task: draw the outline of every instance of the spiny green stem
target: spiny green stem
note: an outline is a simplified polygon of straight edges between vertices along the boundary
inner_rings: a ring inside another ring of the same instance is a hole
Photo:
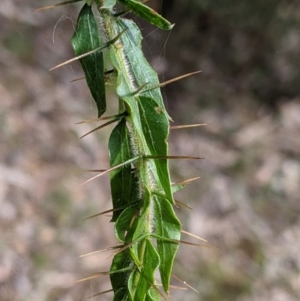
[[[105,170],[89,170],[100,173],[88,180],[84,184],[108,173],[110,174],[111,191],[113,208],[89,217],[90,218],[112,212],[112,222],[115,222],[115,234],[121,245],[82,255],[86,256],[108,250],[116,250],[110,271],[97,273],[78,281],[88,280],[109,274],[114,292],[114,301],[158,301],[165,298],[169,293],[172,266],[179,244],[187,244],[197,246],[208,246],[180,240],[181,226],[172,206],[179,205],[190,207],[174,199],[173,194],[194,179],[173,184],[170,179],[168,163],[170,159],[202,159],[201,157],[181,156],[169,156],[167,139],[170,129],[169,122],[172,121],[165,108],[160,88],[172,82],[200,72],[194,72],[160,83],[157,75],[145,58],[141,48],[142,36],[140,31],[133,21],[124,19],[122,14],[115,13],[115,6],[118,1],[138,16],[160,28],[169,30],[174,26],[139,0],[86,0],[79,14],[75,32],[72,39],[72,44],[76,57],[56,66],[51,70],[79,60],[84,72],[87,83],[98,109],[98,118],[83,121],[79,123],[109,120],[81,137],[83,137],[114,122],[117,123],[109,139],[110,168]],[[99,117],[106,112],[106,96],[105,89],[108,73],[116,73],[115,89],[119,100],[119,110],[115,116]],[[160,292],[154,276],[156,270],[159,270],[164,293]],[[108,50],[108,66],[114,68],[107,72],[103,53],[104,49]],[[79,1],[74,0],[47,7],[48,8]],[[172,129],[196,126],[200,124],[187,126],[176,126]],[[95,16],[96,10],[92,7],[97,8],[100,25]],[[199,239],[186,231],[182,232]]]

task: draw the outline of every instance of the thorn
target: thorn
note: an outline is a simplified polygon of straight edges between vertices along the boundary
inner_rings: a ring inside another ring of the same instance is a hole
[[[193,181],[200,179],[200,177],[195,177],[190,179],[189,179],[179,182],[173,183],[172,186],[181,185],[186,185],[192,182]]]
[[[113,255],[116,255],[131,247],[136,241],[132,241],[131,243],[127,244],[124,246],[116,253]]]
[[[123,97],[129,96],[133,96],[139,94],[143,90],[143,88],[149,83],[145,83],[143,84],[139,87],[137,87],[139,88],[131,93],[123,95]]]
[[[174,82],[190,76],[197,74],[202,72],[202,70],[198,71],[197,71],[185,74],[175,78],[169,80],[162,83],[161,82],[159,86],[162,87],[166,86],[167,84],[172,83]]]
[[[199,247],[212,248],[216,248],[210,245],[200,244],[192,243],[187,241],[179,240],[174,240],[174,242],[180,243],[193,246]]]
[[[137,216],[138,216],[139,210],[136,210],[133,215],[130,222],[129,227],[130,228],[131,228]]]
[[[135,203],[135,202],[128,205],[124,206],[114,209],[110,209],[96,214],[88,217],[84,219],[82,220],[85,221],[87,220],[101,215],[103,215],[107,213],[119,211],[128,207],[135,205],[137,203]]]
[[[51,5],[43,7],[38,8],[33,10],[32,12],[34,12],[50,9],[60,6],[61,6],[74,3],[81,1],[83,0],[69,0],[71,1],[66,1],[64,2]]]
[[[187,288],[175,286],[174,285],[170,285],[169,287],[176,290],[187,290]]]
[[[94,273],[87,277],[78,280],[75,282],[81,282],[92,279],[105,275],[109,275],[123,272],[127,271],[132,270],[132,267],[126,267],[128,268],[123,268],[118,270],[102,272]]]
[[[101,295],[111,292],[113,292],[113,289],[111,289],[109,290],[103,291],[101,292],[88,297],[88,299]]]
[[[75,124],[79,124],[88,123],[96,122],[100,121],[113,119],[118,120],[121,118],[126,116],[127,114],[128,116],[127,112],[124,112],[116,115],[106,116],[98,118],[85,120],[75,123]]]
[[[103,49],[104,48],[100,47],[95,49],[78,56],[64,62],[55,66],[48,70],[51,71],[61,67],[71,63],[80,59],[83,58]]]
[[[155,156],[147,155],[145,156],[144,157],[144,158],[149,159],[196,159],[194,160],[205,159],[201,157],[185,156]]]
[[[173,274],[172,275],[173,279],[174,278],[185,285],[192,290],[198,293],[199,295],[199,291],[194,288],[190,285],[186,283],[186,281],[181,280],[181,279]]]
[[[143,89],[148,83],[145,83],[140,86],[134,91],[127,94],[122,95],[122,97],[126,97],[138,95],[141,91],[143,92],[145,91],[142,91]]]
[[[91,178],[83,183],[81,184],[83,185],[103,175],[116,169],[124,166],[134,162],[135,161],[139,158],[141,157],[135,157],[133,158],[132,158],[122,163],[112,167],[97,175]]]
[[[191,210],[193,210],[190,206],[180,201],[176,200],[175,199],[175,204],[178,205],[185,207]]]
[[[96,176],[93,177],[81,184],[82,185],[84,185],[89,182],[97,178],[98,177],[99,177],[111,171],[111,169],[106,169],[106,170],[100,173]]]
[[[93,170],[88,170],[78,169],[78,168],[71,171],[75,173],[92,172],[101,172],[105,171],[105,169]]]
[[[113,212],[121,209],[110,209],[96,214],[95,214],[84,219],[81,221],[85,221],[92,218],[103,215],[107,213]]]
[[[180,231],[185,234],[198,239],[205,242],[209,242],[208,241],[198,236],[186,231],[182,230]]]
[[[162,286],[162,284],[155,284],[146,277],[146,275],[144,275],[139,269],[138,272],[140,272],[140,273],[147,281],[154,290],[166,301],[170,301],[169,300],[158,288],[158,286]],[[168,298],[169,297],[169,293],[167,291],[166,293],[168,294]]]
[[[154,89],[159,88],[166,86],[166,85],[182,79],[199,73],[203,71],[196,71],[194,72],[185,74],[175,78],[168,80],[153,87],[151,87],[147,89],[142,91],[143,92],[147,92]]]
[[[103,172],[107,170],[108,169],[102,169],[96,170],[97,169],[93,170],[80,170],[80,172]],[[136,168],[131,168],[131,173],[132,173],[136,172]]]
[[[113,117],[111,116],[106,116],[108,117],[103,117],[91,119],[84,120],[74,123],[77,124],[81,124],[88,123],[99,122],[105,120],[110,119]]]
[[[81,78],[77,78],[70,81],[70,83],[71,83],[85,79],[87,77],[79,77]]]
[[[96,176],[93,177],[81,184],[82,185],[84,185],[89,182],[107,173],[111,171],[112,170],[114,169],[106,169],[106,170],[102,172]]]
[[[114,119],[114,120],[109,121],[105,123],[100,126],[99,126],[92,130],[80,137],[80,139],[81,139],[94,132],[107,126],[117,121],[118,121],[118,119]]]
[[[110,70],[104,72],[105,77],[104,75],[104,80],[105,82],[110,78],[106,75],[113,73],[114,71],[114,69]],[[74,79],[70,81],[71,83],[74,82],[81,80],[86,79],[85,75],[84,77],[79,77],[81,78]]]
[[[150,281],[146,278],[146,279],[152,288],[166,301],[168,301],[168,299],[157,287],[157,285],[156,285]]]
[[[188,125],[174,126],[170,126],[170,129],[173,130],[180,129],[189,128],[196,127],[205,126],[208,124],[190,124],[192,125]]]
[[[80,55],[62,63],[56,66],[49,69],[51,71],[55,69],[59,68],[73,62],[90,55],[94,53],[102,50],[108,47],[116,42],[120,37],[127,29],[125,29],[114,38],[101,46],[97,48]]]
[[[78,257],[80,258],[92,255],[101,253],[107,251],[117,249],[123,247],[121,246],[113,246],[115,247],[111,247],[104,249],[95,251],[81,255]]]
[[[111,273],[109,272],[101,272],[92,274],[90,276],[74,281],[77,283],[93,279],[97,278],[101,276],[109,275]]]
[[[187,156],[167,156],[167,159],[191,159],[200,160],[205,159],[201,157]]]
[[[94,169],[96,170],[81,170],[78,172],[103,172],[107,170],[105,169],[97,169],[99,170]]]

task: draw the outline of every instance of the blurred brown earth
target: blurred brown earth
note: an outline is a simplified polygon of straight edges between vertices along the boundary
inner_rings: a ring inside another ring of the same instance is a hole
[[[200,181],[191,184],[175,197],[189,204],[194,210],[176,209],[186,230],[205,238],[213,247],[209,249],[181,246],[173,272],[200,292],[171,290],[172,300],[239,301],[300,301],[300,160],[300,71],[299,64],[300,42],[300,6],[298,1],[267,0],[263,1],[220,1],[164,1],[162,8],[160,1],[150,3],[159,10],[163,9],[169,19],[176,24],[171,33],[159,32],[136,18],[143,31],[145,52],[163,80],[201,69],[201,74],[166,87],[164,92],[167,107],[176,124],[207,123],[203,128],[173,131],[170,136],[170,154],[202,156],[206,158],[200,162],[171,162],[172,181],[177,181],[201,175]],[[109,270],[111,260],[109,252],[79,258],[80,255],[114,245],[116,241],[108,216],[82,221],[87,216],[111,208],[108,176],[81,186],[90,175],[79,170],[108,168],[108,143],[111,127],[82,139],[78,138],[96,126],[91,124],[75,125],[78,121],[95,117],[95,107],[84,81],[69,82],[83,75],[78,63],[50,72],[50,68],[73,56],[70,41],[80,4],[66,6],[42,12],[31,13],[34,8],[50,3],[45,1],[2,0],[0,7],[0,130],[0,301],[85,301],[89,296],[110,288],[109,279],[104,277],[85,283],[74,282],[90,273]],[[115,112],[116,102],[112,95],[108,114]],[[93,297],[93,300],[112,300],[112,295]],[[175,280],[173,285],[182,285]]]

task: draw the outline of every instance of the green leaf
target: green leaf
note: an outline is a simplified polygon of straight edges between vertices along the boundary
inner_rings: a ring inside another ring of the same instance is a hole
[[[85,4],[80,12],[78,17],[76,29],[72,38],[72,45],[76,56],[86,53],[94,49],[99,48],[102,44],[98,28],[97,23],[94,16],[92,11],[92,7],[87,4]],[[79,60],[85,74],[87,83],[94,99],[97,105],[98,113],[99,118],[106,110],[105,87],[104,68],[103,55],[101,51],[99,51],[94,53]]]
[[[117,237],[120,241],[125,242],[125,235],[130,229],[130,224],[132,220],[132,218],[134,214],[137,210],[136,206],[131,206],[122,211],[115,224],[115,232]]]
[[[129,298],[128,292],[127,290],[127,286],[124,288],[120,289],[116,292],[115,293],[113,301],[130,301]],[[121,281],[123,281],[122,279]]]
[[[110,52],[110,56],[112,63],[117,71],[117,92],[120,98],[124,100],[129,106],[129,116],[127,120],[132,122],[134,132],[131,134],[136,136],[135,141],[137,143],[136,148],[145,155],[160,156],[167,156],[168,149],[166,141],[169,133],[168,118],[160,91],[158,88],[144,92],[140,92],[141,95],[133,95],[136,89],[135,85],[141,86],[150,80],[152,86],[158,86],[159,83],[157,75],[145,59],[141,50],[141,36],[140,32],[134,23],[130,21],[118,19],[117,24],[111,24],[111,16],[105,15],[106,22],[108,23],[107,27],[114,30],[109,35],[114,36],[127,29],[120,38],[123,47],[111,47]],[[168,170],[168,163],[166,159],[155,160],[158,177],[168,199],[174,204],[170,182],[170,178]],[[130,60],[130,72],[124,59]],[[126,48],[126,55],[122,52]]]
[[[132,195],[135,191],[135,186],[133,183],[134,175],[131,171],[131,165],[126,165],[114,170],[110,173],[111,189],[112,198],[113,204],[113,208],[117,209],[125,206],[133,202]],[[121,163],[126,161],[132,157],[130,149],[130,145],[129,136],[128,130],[126,126],[126,121],[124,117],[113,130],[109,140],[109,144],[110,166],[115,166]],[[118,210],[113,212],[112,221],[116,221],[122,210]]]
[[[163,199],[159,197],[155,196],[154,201],[155,233],[164,238],[178,240],[180,240],[180,236],[181,226],[180,222],[176,216],[172,207],[170,203]],[[162,239],[157,239],[157,245],[158,253],[160,257],[160,265],[159,267],[162,283],[165,291],[168,293],[171,273],[175,256],[177,252],[179,245],[176,243],[169,242]]]
[[[148,238],[151,234],[152,227],[151,222],[151,213],[150,202],[151,200],[149,191],[145,186],[145,190],[139,201],[140,209],[138,213],[133,221],[131,221],[132,225],[128,231],[126,238],[126,242],[137,241],[131,246],[130,251],[133,259],[137,267],[141,268],[143,266],[145,258],[144,257],[144,253],[143,249],[145,238]]]
[[[150,151],[151,156],[167,156],[168,152],[167,138],[169,134],[169,125],[168,120],[164,113],[162,108],[158,106],[156,101],[149,97],[139,96],[138,101],[141,123],[145,139],[148,147]],[[167,197],[171,203],[174,203],[169,172],[168,163],[167,159],[154,160],[157,171],[158,176],[160,180],[160,184],[164,190]]]
[[[140,271],[137,271],[131,274],[128,281],[128,287],[132,300],[137,301],[144,301],[150,288],[151,288],[151,284],[155,285],[154,273],[159,264],[159,258],[158,254],[149,239],[145,239],[142,244],[143,250],[143,255],[145,259],[143,263],[143,266]]]
[[[122,32],[124,32],[120,38],[122,47],[118,48],[114,47],[110,47],[110,58],[112,63],[117,70],[119,78],[117,81],[117,87],[116,87],[118,95],[123,99],[127,95],[133,95],[137,89],[145,84],[147,84],[146,88],[156,87],[159,86],[159,82],[157,74],[150,65],[146,59],[141,48],[142,36],[140,30],[133,21],[119,18],[115,21],[113,16],[109,15],[104,16],[107,21],[109,33],[109,39],[113,38]],[[155,88],[143,93],[143,96],[149,97],[155,100],[158,106],[162,108],[163,112],[168,116],[167,112],[164,106],[163,99],[159,88]],[[127,68],[130,61],[130,69]]]
[[[173,26],[170,22],[165,19],[155,11],[149,7],[140,2],[133,0],[118,0],[118,2],[119,2],[132,11],[133,13],[147,21],[153,25],[165,30],[171,30]]]
[[[122,296],[126,295],[126,291],[128,292],[127,288],[127,284],[124,280],[124,279],[128,279],[129,275],[133,272],[131,270],[118,273],[114,273],[110,274],[111,283],[114,291],[115,293],[118,292],[118,295]],[[110,270],[110,272],[114,272],[122,269],[132,265],[132,260],[129,254],[128,250],[124,250],[124,251],[114,256],[112,264]],[[118,300],[124,300],[122,299],[115,299]]]
[[[145,301],[155,301],[159,300],[159,301],[161,300],[160,296],[161,297],[157,290],[156,290],[152,287],[150,287],[150,289],[148,291]]]

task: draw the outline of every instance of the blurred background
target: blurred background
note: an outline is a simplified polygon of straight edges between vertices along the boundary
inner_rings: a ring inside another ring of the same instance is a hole
[[[202,73],[167,86],[163,91],[167,108],[176,124],[207,123],[205,127],[194,129],[173,131],[170,136],[170,155],[195,155],[205,157],[201,162],[171,162],[172,181],[178,181],[197,176],[202,178],[176,195],[176,199],[188,203],[193,209],[175,209],[182,221],[184,229],[207,239],[213,248],[198,248],[181,245],[173,272],[200,292],[171,290],[172,300],[205,301],[300,301],[300,160],[300,68],[299,64],[300,42],[300,2],[295,0],[214,0],[159,0],[148,3],[176,25],[171,33],[159,31],[139,19],[133,18],[141,27],[144,37],[144,48],[148,58],[159,74],[161,81],[201,69]],[[107,143],[112,128],[107,128],[79,140],[80,136],[96,126],[91,124],[75,125],[77,121],[96,117],[95,106],[84,81],[69,82],[83,75],[78,62],[49,73],[50,68],[73,56],[70,41],[81,3],[33,13],[34,8],[50,4],[51,1],[2,0],[0,8],[0,130],[0,300],[5,301],[80,301],[110,287],[108,276],[76,285],[75,281],[93,272],[108,270],[111,262],[110,252],[79,258],[83,254],[115,245],[114,231],[109,217],[103,216],[82,222],[85,217],[111,208],[109,178],[104,177],[82,186],[83,182],[91,176],[80,169],[99,169],[108,167]],[[108,114],[116,112],[115,98],[110,95]],[[112,300],[112,295],[108,294],[91,300]],[[174,279],[173,285],[181,286],[179,282]],[[109,94],[114,88],[108,86]]]

